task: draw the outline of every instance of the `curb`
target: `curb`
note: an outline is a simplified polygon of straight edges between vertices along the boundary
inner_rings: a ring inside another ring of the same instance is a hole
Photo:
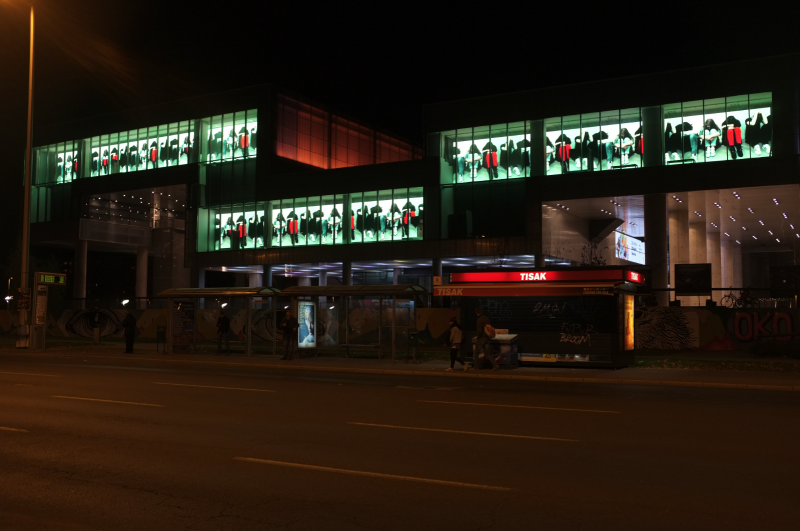
[[[800,392],[800,385],[739,384],[735,383],[701,382],[666,380],[648,380],[613,378],[609,379],[506,374],[496,374],[489,371],[485,373],[456,371],[449,373],[437,371],[394,370],[339,367],[321,367],[274,364],[263,364],[227,361],[153,358],[124,358],[116,356],[80,354],[83,358],[134,361],[164,362],[241,367],[303,371],[411,376],[431,376],[451,378],[472,378],[502,380],[516,380],[536,382],[609,384],[626,385],[638,385],[662,387],[684,387],[718,389],[739,389]],[[74,358],[75,356],[54,354],[35,354],[30,357],[65,357]]]

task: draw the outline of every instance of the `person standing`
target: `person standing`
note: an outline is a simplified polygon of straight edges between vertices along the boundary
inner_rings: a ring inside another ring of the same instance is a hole
[[[475,312],[477,316],[477,334],[474,355],[474,368],[478,367],[479,356],[481,352],[483,352],[485,359],[491,362],[493,371],[499,369],[499,366],[491,354],[489,343],[491,338],[487,332],[486,328],[491,326],[490,323],[489,317],[484,314],[481,307],[476,307]]]
[[[220,315],[219,316],[216,324],[218,331],[218,354],[222,354],[222,345],[223,337],[225,342],[226,348],[226,355],[230,355],[230,347],[229,343],[228,334],[230,330],[230,322],[229,318],[225,315],[224,311],[220,311]]]
[[[449,372],[453,371],[455,360],[462,364],[464,371],[468,371],[468,367],[459,354],[462,347],[462,336],[463,338],[462,330],[456,318],[452,317],[450,321],[450,335],[449,339],[450,345],[450,366],[445,372]]]
[[[292,359],[294,350],[296,346],[297,340],[298,321],[293,315],[291,310],[288,310],[281,322],[280,327],[284,337],[285,353],[281,360],[288,360]]]
[[[136,330],[136,318],[132,314],[128,313],[121,323],[124,329],[124,332],[126,347],[125,353],[133,353],[133,348]]]

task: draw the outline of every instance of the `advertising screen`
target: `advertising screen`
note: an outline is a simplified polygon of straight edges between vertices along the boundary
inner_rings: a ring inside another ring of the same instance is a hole
[[[298,301],[298,348],[316,348],[316,303],[308,301]]]
[[[634,299],[633,295],[626,294],[624,297],[624,350],[634,350]]]
[[[642,241],[620,232],[615,232],[615,257],[643,265],[645,264],[645,245]]]

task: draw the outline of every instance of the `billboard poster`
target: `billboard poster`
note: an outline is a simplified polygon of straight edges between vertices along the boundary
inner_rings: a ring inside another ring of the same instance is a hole
[[[624,294],[624,350],[633,350],[635,345],[634,338],[634,296],[629,294]]]
[[[298,348],[316,348],[316,303],[309,301],[298,301]]]
[[[643,265],[645,264],[645,245],[642,241],[620,232],[615,231],[615,257]]]
[[[172,315],[172,342],[174,346],[186,346],[194,343],[194,333],[195,311],[194,303],[180,302],[182,303],[174,303]]]

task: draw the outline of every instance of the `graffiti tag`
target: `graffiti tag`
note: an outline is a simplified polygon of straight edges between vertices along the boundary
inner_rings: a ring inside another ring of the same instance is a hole
[[[737,339],[741,341],[759,340],[761,335],[775,335],[781,333],[792,334],[792,316],[785,312],[776,312],[773,314],[770,312],[763,313],[756,311],[752,313],[746,312],[736,312],[734,319],[734,332]],[[790,340],[790,335],[773,338],[780,340]],[[780,323],[784,323],[783,327]]]
[[[571,324],[566,322],[561,324],[560,338],[560,342],[566,342],[580,345],[585,343],[591,346],[591,334],[595,331],[593,325],[589,324],[585,325],[577,324]]]
[[[533,313],[538,317],[545,317],[554,318],[563,314],[568,303],[567,301],[561,304],[557,303],[545,303],[539,302],[534,306]]]

